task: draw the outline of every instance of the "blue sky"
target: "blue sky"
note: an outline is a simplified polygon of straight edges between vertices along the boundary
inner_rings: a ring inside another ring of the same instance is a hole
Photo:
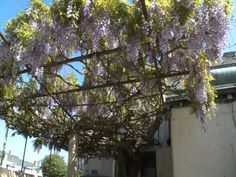
[[[30,1],[26,0],[0,0],[0,31],[2,31],[6,22],[16,16],[16,14],[28,7]],[[10,135],[14,132],[10,131],[9,134],[8,138],[7,147],[6,148],[7,152],[11,151],[11,153],[20,157],[22,157],[23,153],[25,139],[21,136],[17,135],[13,137]],[[44,147],[39,153],[39,154],[35,152],[34,151],[32,143],[32,139],[31,141],[30,139],[27,147],[26,160],[31,161],[42,159],[44,156],[49,154],[49,150]],[[234,17],[233,18],[231,25],[231,30],[229,33],[227,43],[227,47],[223,50],[226,51],[236,51],[236,30],[235,25],[236,21]],[[0,121],[0,150],[2,150],[4,140],[5,130],[5,125],[3,121]],[[59,153],[67,160],[67,152],[63,151]],[[46,0],[43,2],[49,3],[53,2],[52,1],[52,0]],[[83,81],[81,80],[80,84]],[[236,14],[235,12],[233,13]],[[235,7],[234,10],[235,11]]]
[[[223,52],[236,51],[236,0],[233,0],[234,4],[233,8],[233,12],[230,22],[231,22],[230,25],[230,29],[228,35],[228,37],[225,48],[224,47]]]

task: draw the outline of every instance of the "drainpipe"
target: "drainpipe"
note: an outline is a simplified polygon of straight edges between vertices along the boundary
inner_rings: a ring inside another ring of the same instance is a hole
[[[116,162],[113,158],[112,163],[112,177],[116,177]]]

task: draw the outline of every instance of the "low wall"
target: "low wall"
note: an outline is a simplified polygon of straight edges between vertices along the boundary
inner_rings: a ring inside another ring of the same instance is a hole
[[[6,169],[0,168],[0,176],[3,177],[16,177],[15,172],[11,171]]]
[[[2,168],[0,166],[0,177],[18,177],[16,172]],[[36,177],[36,176],[28,174],[24,174],[24,176],[22,177]]]

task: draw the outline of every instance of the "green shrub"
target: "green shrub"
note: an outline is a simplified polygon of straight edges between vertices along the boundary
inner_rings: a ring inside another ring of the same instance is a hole
[[[66,176],[66,172],[67,168],[66,164],[63,158],[63,157],[60,156],[56,154],[54,154],[52,155],[46,156],[43,160],[42,165],[42,169],[43,177],[64,177]]]

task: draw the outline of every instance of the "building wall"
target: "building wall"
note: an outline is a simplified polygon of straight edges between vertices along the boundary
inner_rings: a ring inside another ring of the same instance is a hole
[[[169,133],[170,133],[169,128],[169,121],[165,120],[164,119],[161,125],[160,124],[159,130],[155,133],[154,137],[160,144],[158,145],[146,147],[143,149],[143,153],[148,152],[155,152],[156,156],[156,173],[157,177],[173,177],[172,168],[172,163],[171,146],[169,146],[167,142],[170,136]],[[87,170],[87,174],[91,174],[91,171],[95,169],[98,173],[98,175],[102,175],[110,177],[115,177],[115,170],[114,172],[115,167],[114,160],[110,159],[100,158],[94,158],[92,159],[88,159],[84,164],[84,168],[86,172]]]
[[[15,171],[13,171],[3,168],[0,167],[0,177],[17,177],[17,175]],[[43,177],[41,176],[33,175],[29,174],[24,174],[24,176],[22,177]]]
[[[0,176],[3,177],[16,177],[15,172],[7,170],[8,169],[0,168]]]
[[[3,176],[8,173],[9,177],[15,177],[16,173],[20,171],[21,171],[22,160],[18,157],[14,155],[9,154],[11,153],[6,153],[2,165],[0,166],[0,177],[2,177],[1,175],[3,175]],[[38,177],[42,176],[42,171],[39,169],[38,169],[40,165],[40,162],[37,162],[37,167],[36,165],[30,162],[25,161],[24,163],[24,167],[29,167],[24,169],[24,177]]]
[[[217,104],[216,117],[211,119],[207,121],[208,129],[205,133],[203,129],[202,130],[201,124],[191,112],[190,108],[184,107],[172,108],[171,127],[171,131],[173,167],[173,171],[174,177],[236,177],[236,125],[235,121],[236,117],[236,102],[231,103]]]
[[[102,176],[113,177],[113,173],[114,167],[113,161],[112,159],[100,158],[94,158],[86,160],[85,159],[84,168],[86,170],[87,174],[92,174],[92,170],[97,170],[98,173],[97,174]]]
[[[217,104],[216,117],[207,121],[208,130],[205,132],[199,120],[196,119],[195,115],[191,113],[191,109],[188,107],[180,107],[172,108],[171,113],[171,146],[168,145],[167,141],[169,137],[169,126],[168,121],[164,120],[155,135],[155,139],[159,140],[160,145],[150,146],[143,150],[145,151],[156,151],[156,173],[157,177],[236,177],[236,101],[232,103]],[[89,159],[85,167],[89,172],[90,175],[92,169],[97,169],[99,175],[103,175],[112,177],[113,165],[113,161],[108,159],[101,158],[100,161],[97,157],[96,159]]]
[[[172,170],[172,165],[171,148],[169,147],[163,147],[161,148],[156,148],[156,167],[157,177],[173,177]]]
[[[169,127],[169,121],[165,120],[164,119],[160,126],[158,131],[155,133],[154,138],[160,142],[160,146],[155,146],[156,156],[156,171],[157,177],[173,177],[172,168],[172,159],[171,150],[171,146],[169,146],[167,142],[170,137],[169,132],[170,134]]]

